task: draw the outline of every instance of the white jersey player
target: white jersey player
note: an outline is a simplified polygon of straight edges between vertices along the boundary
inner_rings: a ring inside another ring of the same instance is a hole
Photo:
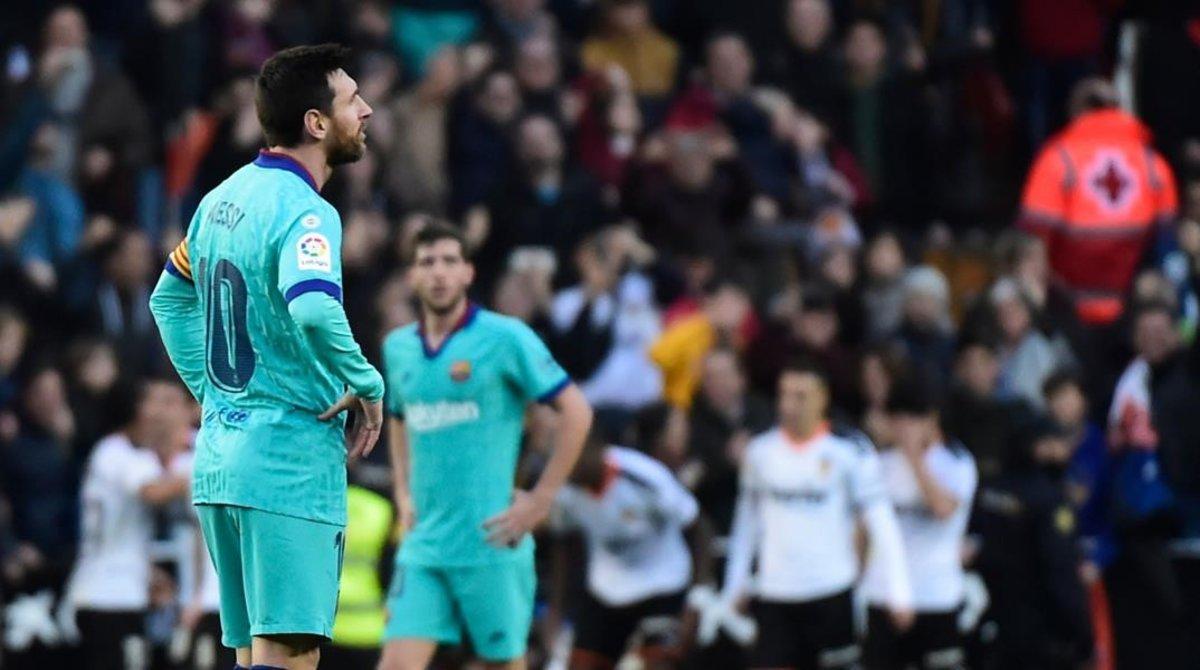
[[[655,459],[633,449],[606,445],[595,437],[588,442],[569,484],[558,493],[555,517],[558,527],[580,529],[587,544],[587,585],[574,617],[575,637],[571,668],[605,670],[616,666],[636,632],[648,634],[639,650],[648,663],[671,656],[676,650],[678,636],[675,624],[684,607],[685,592],[692,579],[692,557],[683,531],[695,521],[699,509],[696,500],[667,467]]]
[[[187,397],[178,385],[163,381],[148,381],[133,392],[132,417],[122,431],[109,435],[97,444],[87,462],[81,490],[81,549],[68,586],[68,601],[75,610],[87,668],[122,670],[144,667],[150,662],[143,633],[144,621],[149,604],[153,518],[151,506],[161,505],[188,495],[190,479],[169,474],[164,468],[162,458],[171,441],[170,429],[177,417],[187,412]]]
[[[758,635],[747,666],[753,668],[788,668],[859,669],[862,654],[854,630],[852,590],[858,580],[860,563],[855,541],[857,524],[861,521],[869,538],[869,552],[880,560],[884,570],[887,606],[900,624],[912,622],[912,598],[897,522],[881,481],[879,460],[872,444],[861,434],[838,435],[825,420],[829,395],[825,379],[816,368],[794,363],[782,370],[778,384],[779,426],[751,440],[744,459],[723,592],[728,603],[750,594]],[[752,566],[757,558],[757,570],[751,582]]]
[[[926,390],[917,385],[905,384],[896,386],[887,406],[895,444],[881,455],[884,486],[897,514],[905,547],[906,567],[914,592],[915,621],[908,630],[898,630],[884,610],[888,603],[886,567],[877,556],[870,557],[863,584],[869,606],[866,663],[868,670],[901,670],[912,667],[922,670],[956,670],[964,667],[965,655],[957,626],[958,613],[964,599],[963,544],[978,477],[974,460],[968,451],[957,443],[945,444],[938,426],[938,410]]]

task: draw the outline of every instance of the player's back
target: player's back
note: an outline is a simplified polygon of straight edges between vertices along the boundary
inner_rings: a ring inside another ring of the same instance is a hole
[[[311,177],[298,163],[281,155],[263,152],[257,160],[237,171],[203,198],[189,227],[185,252],[205,320],[206,370],[201,431],[197,439],[194,493],[196,502],[231,504],[337,523],[344,521],[345,471],[341,421],[319,422],[316,416],[338,399],[343,385],[322,365],[288,310],[288,302],[304,292],[320,291],[341,299],[339,254],[341,227],[336,210],[319,196]]]

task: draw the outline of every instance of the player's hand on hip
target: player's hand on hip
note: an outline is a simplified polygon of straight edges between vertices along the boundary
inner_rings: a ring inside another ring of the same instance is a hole
[[[513,547],[547,517],[550,509],[549,503],[526,491],[517,489],[514,494],[513,502],[507,510],[484,521],[484,529],[488,532],[487,542],[497,547]]]
[[[348,391],[340,399],[318,417],[322,421],[332,419],[343,411],[350,411],[352,416],[351,427],[347,440],[348,458],[352,460],[370,454],[378,440],[383,422],[382,400],[372,401],[361,398]]]
[[[397,507],[399,523],[402,530],[406,532],[412,529],[416,521],[416,514],[414,505],[410,495],[401,495],[396,497],[395,503]]]

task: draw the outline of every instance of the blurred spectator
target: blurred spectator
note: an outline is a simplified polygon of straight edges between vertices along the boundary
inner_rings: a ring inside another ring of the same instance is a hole
[[[1150,131],[1133,116],[1117,108],[1116,90],[1104,80],[1089,78],[1072,91],[1070,107],[1072,123],[1043,147],[1027,178],[1018,225],[1046,241],[1054,277],[1072,291],[1079,319],[1092,328],[1110,325],[1122,314],[1124,294],[1129,290],[1135,270],[1147,255],[1162,256],[1156,245],[1174,222],[1177,204],[1173,171],[1150,145]]]
[[[583,91],[586,101],[580,113],[576,130],[576,149],[580,163],[605,189],[606,203],[611,204],[619,201],[619,189],[623,182],[627,168],[634,157],[643,124],[643,118],[627,77],[622,70],[610,68],[603,76],[586,76],[581,79]]]
[[[75,433],[74,415],[67,401],[65,386],[61,374],[52,367],[38,367],[29,374],[17,405],[18,432],[14,438],[0,441],[0,450],[5,466],[0,472],[1,488],[8,493],[12,506],[14,535],[19,542],[25,545],[53,569],[65,571],[76,541],[76,498],[77,492],[76,455],[70,450]]]
[[[730,530],[737,493],[738,473],[746,447],[751,437],[768,429],[773,421],[773,412],[769,404],[759,395],[750,390],[746,373],[736,351],[728,348],[714,348],[704,359],[700,384],[690,416],[690,439],[688,451],[703,467],[703,473],[694,491],[715,534],[725,538]]]
[[[9,416],[8,420],[0,417],[0,421],[9,421],[13,417],[7,413],[15,409],[14,402],[20,394],[19,368],[24,359],[29,335],[28,324],[19,312],[6,305],[0,305],[0,413]],[[8,427],[0,426],[0,440],[12,439]]]
[[[1080,327],[1071,296],[1057,283],[1052,280],[1046,243],[1039,237],[1021,232],[1007,231],[996,238],[996,251],[1001,282],[1006,278],[1014,280],[1033,310],[1038,329],[1050,338],[1065,336],[1074,348],[1083,342],[1080,332]]]
[[[786,5],[784,18],[785,42],[770,54],[764,64],[765,74],[772,83],[786,91],[799,106],[809,111],[825,125],[836,122],[841,85],[841,63],[836,52],[834,41],[834,19],[829,0],[790,0]]]
[[[491,10],[485,13],[481,36],[494,52],[496,61],[503,64],[511,63],[519,45],[526,40],[539,37],[554,39],[558,37],[558,27],[554,17],[546,8],[547,0],[494,0],[488,3]],[[465,6],[478,6],[473,3],[460,3]]]
[[[638,96],[651,99],[661,99],[671,92],[676,83],[680,54],[675,42],[657,29],[652,22],[648,0],[605,0],[601,4],[602,22],[603,26],[600,34],[587,38],[580,53],[583,66],[589,71],[602,73],[614,66],[622,69],[630,79],[632,91]]]
[[[712,127],[717,121],[736,143],[739,156],[748,169],[757,190],[769,195],[777,203],[788,198],[789,176],[794,172],[785,143],[775,136],[770,109],[779,105],[768,95],[764,105],[760,100],[764,97],[752,87],[755,64],[753,54],[744,38],[737,34],[720,32],[708,40],[705,53],[704,81],[687,89],[672,106],[667,117],[667,128],[702,129]]]
[[[1103,431],[1088,419],[1087,401],[1081,380],[1071,372],[1059,372],[1048,378],[1043,385],[1046,410],[1052,420],[1065,431],[1072,446],[1072,453],[1067,470],[1067,498],[1076,511],[1084,556],[1094,569],[1084,575],[1093,582],[1099,577],[1098,569],[1102,569],[1110,563],[1116,550],[1110,516],[1111,474],[1110,456]]]
[[[162,361],[157,356],[161,350],[157,330],[149,313],[148,300],[152,289],[151,272],[155,267],[148,238],[140,231],[125,231],[117,234],[97,251],[97,258],[100,269],[99,283],[95,289],[95,302],[88,308],[87,323],[96,332],[110,339],[118,349],[121,359],[126,362],[130,372],[145,372]]]
[[[853,352],[839,341],[840,321],[832,293],[826,286],[813,284],[800,288],[794,304],[784,308],[778,318],[768,324],[747,352],[746,358],[756,390],[768,394],[775,385],[779,371],[788,361],[800,359],[809,361],[821,367],[830,394],[831,411],[836,418],[843,418],[838,414],[853,403],[855,383]]]
[[[904,372],[903,368],[904,362],[891,347],[876,345],[863,352],[859,357],[856,380],[857,402],[852,406],[854,414],[850,419],[877,445],[891,444],[892,438],[886,407],[894,385]]]
[[[864,341],[866,313],[858,281],[857,247],[839,243],[834,243],[820,248],[815,254],[817,280],[825,285],[832,294],[839,321],[838,340],[849,346],[856,347]]]
[[[69,181],[53,173],[50,162],[58,144],[64,140],[61,133],[53,124],[46,124],[39,129],[33,141],[27,169],[19,175],[16,187],[32,208],[27,214],[18,208],[24,203],[20,200],[8,203],[6,216],[15,218],[11,224],[18,227],[5,235],[15,235],[15,239],[4,239],[4,246],[15,245],[15,259],[36,282],[39,274],[46,274],[49,279],[48,286],[53,286],[57,270],[74,259],[83,233],[85,213],[84,203]]]
[[[844,46],[846,66],[845,86],[838,116],[842,124],[839,133],[849,144],[866,175],[870,190],[876,195],[880,208],[898,223],[911,227],[924,222],[929,178],[926,127],[928,111],[923,108],[918,79],[906,69],[890,75],[887,69],[887,43],[882,26],[867,20],[859,20],[849,28]]]
[[[707,286],[702,310],[669,326],[649,349],[650,357],[662,371],[664,388],[663,397],[672,405],[681,409],[689,408],[701,376],[704,357],[713,347],[726,346],[741,351],[746,343],[742,341],[739,330],[751,307],[745,291],[735,282],[716,279]]]
[[[1197,451],[1200,429],[1195,410],[1200,399],[1200,388],[1195,345],[1190,350],[1181,344],[1173,310],[1162,302],[1138,306],[1131,322],[1136,359],[1126,368],[1114,392],[1109,417],[1109,437],[1113,452],[1113,489],[1111,517],[1117,533],[1118,556],[1105,575],[1113,607],[1113,622],[1118,641],[1118,664],[1136,664],[1145,661],[1148,667],[1168,667],[1180,656],[1181,619],[1185,608],[1180,584],[1171,563],[1167,540],[1179,533],[1181,522],[1184,536],[1196,537],[1200,523],[1197,511]]]
[[[521,89],[526,113],[540,114],[548,117],[565,127],[573,123],[575,119],[568,116],[568,100],[562,90],[562,60],[555,42],[547,37],[536,37],[525,40],[519,45],[513,66],[513,72]]]
[[[402,57],[405,71],[410,72],[416,77],[424,76],[430,59],[446,48],[465,43],[475,35],[481,24],[478,14],[479,3],[460,0],[429,2],[417,0],[391,3],[390,29],[394,40],[396,50]],[[539,3],[535,0],[518,2],[492,3],[499,7],[523,4],[536,7]],[[382,12],[389,4],[380,2]]]
[[[1033,310],[1015,280],[1002,279],[989,290],[989,300],[993,307],[1000,340],[999,355],[1000,366],[998,387],[1001,396],[1015,396],[1037,409],[1041,409],[1043,404],[1042,386],[1055,371],[1075,366],[1075,360],[1067,343],[1060,337],[1050,338],[1035,327]]]
[[[497,70],[483,76],[477,84],[461,95],[450,120],[448,156],[451,182],[451,212],[457,214],[485,200],[512,160],[513,152],[509,136],[510,129],[520,110],[522,102],[516,80],[510,73]]]
[[[1144,391],[1147,404],[1144,409],[1138,407],[1135,399],[1118,407],[1127,398],[1123,393],[1114,398],[1114,416],[1119,422],[1115,447],[1153,449],[1158,453],[1166,479],[1177,497],[1186,526],[1185,535],[1200,538],[1200,451],[1196,447],[1200,442],[1200,419],[1194,411],[1200,401],[1200,354],[1198,340],[1185,347],[1178,336],[1174,313],[1161,303],[1152,303],[1140,307],[1133,321],[1133,336],[1138,358],[1145,366]],[[1194,258],[1193,281],[1200,275],[1200,261]]]
[[[254,159],[263,143],[263,138],[254,103],[254,77],[252,73],[244,73],[231,79],[216,94],[210,109],[212,120],[215,126],[211,149],[205,154],[199,165],[197,177],[192,189],[198,198],[216,186],[234,171]]]
[[[1005,400],[998,397],[997,390],[999,367],[994,347],[982,340],[961,342],[958,350],[954,373],[943,415],[943,426],[948,434],[962,442],[975,457],[982,481],[987,481],[1002,474],[1005,470],[1017,427],[1028,418],[1032,411],[1017,398]]]
[[[40,90],[31,104],[44,105],[44,118],[55,126],[58,134],[49,163],[49,172],[69,182],[78,183],[87,195],[89,207],[125,220],[131,220],[136,210],[132,198],[138,173],[151,159],[152,144],[147,115],[135,91],[125,76],[96,57],[90,48],[88,28],[82,11],[65,5],[55,11],[47,18],[43,50],[38,64]]]
[[[635,248],[648,249],[627,229],[610,229],[585,242],[575,253],[581,284],[561,290],[554,298],[550,313],[555,333],[551,339],[556,358],[578,383],[597,413],[597,423],[611,435],[619,436],[634,412],[662,397],[662,374],[649,358],[648,350],[661,334],[661,322],[653,300],[653,286],[630,257]]]
[[[82,461],[99,440],[117,428],[121,417],[113,416],[111,394],[116,387],[121,370],[119,359],[113,347],[105,342],[94,340],[84,340],[73,343],[67,350],[66,375],[69,402],[75,413],[76,421],[76,436],[73,449]]]
[[[913,373],[936,389],[942,389],[949,378],[954,352],[954,325],[950,319],[949,286],[944,276],[934,268],[922,265],[907,272],[903,279],[903,304],[902,321],[894,337],[906,353],[911,365]]]
[[[531,115],[521,120],[515,130],[517,162],[499,181],[487,204],[490,224],[486,242],[474,260],[485,277],[490,276],[504,263],[513,250],[525,247],[547,247],[560,259],[569,259],[580,242],[603,225],[611,222],[613,214],[602,205],[599,190],[591,178],[568,160],[561,129],[549,118],[541,115]]]
[[[890,232],[880,232],[869,241],[864,252],[862,297],[867,317],[866,336],[869,341],[880,341],[891,337],[899,328],[903,317],[904,305],[904,275],[906,264],[904,250],[897,236]]]
[[[662,155],[643,156],[626,178],[624,199],[626,210],[644,225],[647,241],[668,255],[696,255],[703,253],[727,257],[731,254],[730,242],[747,214],[754,190],[745,168],[732,153],[729,143],[709,133],[690,131],[669,131],[662,146],[656,148]]]
[[[976,566],[987,584],[991,603],[988,618],[995,622],[998,637],[994,649],[993,667],[1063,669],[1077,668],[1093,658],[1093,634],[1087,614],[1087,601],[1078,572],[1079,562],[1075,514],[1065,497],[1063,476],[1072,452],[1067,435],[1048,419],[1038,418],[1022,428],[1009,453],[1009,471],[997,480],[984,480],[979,490],[975,524],[981,542]]]
[[[459,56],[452,50],[444,50],[431,58],[424,78],[409,91],[399,96],[393,106],[395,133],[386,168],[390,188],[405,210],[444,214],[443,207],[450,189],[447,171],[447,121],[449,106],[460,80]]]
[[[801,216],[817,218],[831,209],[863,211],[872,204],[872,196],[865,176],[852,153],[836,141],[827,125],[802,110],[792,110],[774,118],[775,132],[782,135],[794,157],[799,180],[792,187],[790,206]]]
[[[1028,87],[1026,93],[1027,132],[1031,147],[1035,147],[1063,125],[1068,92],[1082,78],[1097,71],[1107,28],[1107,14],[1120,4],[1112,1],[1068,0],[1047,8],[1035,0],[1023,0],[1017,4],[1020,37],[1027,59],[1025,77]]]

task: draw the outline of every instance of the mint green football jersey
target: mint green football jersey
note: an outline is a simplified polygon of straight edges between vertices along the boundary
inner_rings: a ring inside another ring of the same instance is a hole
[[[203,412],[194,465],[193,498],[196,503],[236,505],[328,523],[345,524],[346,486],[344,419],[321,422],[316,417],[340,397],[344,385],[319,362],[304,334],[289,315],[288,302],[308,292],[321,291],[341,301],[341,223],[337,210],[321,197],[309,172],[289,157],[264,151],[255,161],[238,170],[203,198],[190,224],[184,242],[170,256],[166,270],[194,283],[205,320],[207,373],[203,391]]]
[[[515,548],[495,548],[487,543],[483,522],[511,505],[525,413],[530,402],[549,402],[570,383],[568,377],[533,331],[521,321],[471,306],[459,326],[436,351],[429,349],[417,323],[395,330],[386,337],[383,348],[388,411],[405,422],[410,456],[409,481],[417,522],[403,539],[397,560],[421,565],[462,566],[505,562],[532,555],[533,541],[527,537]]]

